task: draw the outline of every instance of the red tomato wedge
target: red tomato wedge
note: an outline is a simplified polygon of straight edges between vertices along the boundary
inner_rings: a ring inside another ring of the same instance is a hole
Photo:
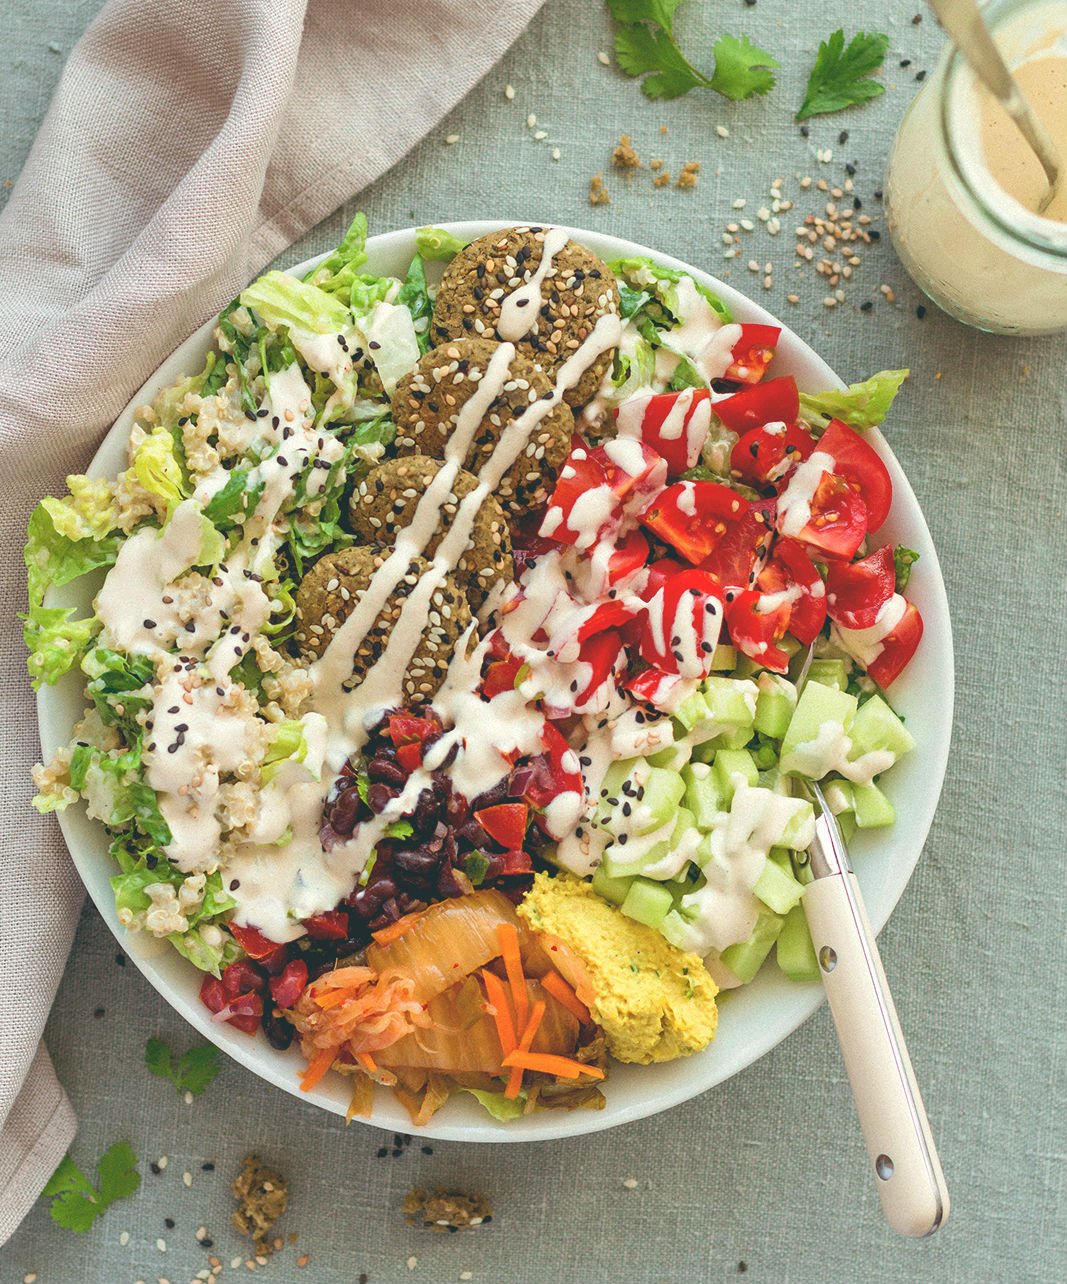
[[[508,657],[491,662],[486,671],[482,684],[482,692],[489,700],[506,691],[515,689],[517,676],[523,665],[523,661],[517,657],[509,655]]]
[[[703,677],[709,673],[713,653],[718,640],[723,618],[723,601],[721,589],[715,578],[705,571],[689,568],[671,577],[651,594],[646,590],[644,597],[648,604],[643,622],[639,645],[641,657],[656,669],[690,678]]]
[[[649,668],[632,678],[627,679],[623,684],[625,689],[636,698],[658,708],[665,708],[670,702],[671,696],[677,686],[686,680],[676,673],[665,673],[655,668]]]
[[[712,552],[701,564],[701,568],[710,571],[724,588],[750,588],[768,550],[774,529],[774,501],[754,501],[746,505],[739,520],[729,523],[725,532]]]
[[[744,590],[726,602],[726,621],[732,643],[747,656],[772,671],[783,673],[788,669],[789,655],[776,644],[788,630],[790,609],[785,603],[768,610],[763,609],[763,595],[756,590]]]
[[[828,453],[835,461],[834,473],[843,478],[862,496],[867,509],[867,527],[872,532],[880,528],[888,516],[892,500],[892,484],[887,468],[870,444],[857,432],[840,421],[833,418],[818,441],[818,451]]]
[[[493,806],[474,812],[474,817],[489,836],[507,851],[521,849],[525,838],[529,810],[525,803],[506,803]]]
[[[388,732],[389,736],[395,746],[406,744],[422,744],[432,736],[438,735],[442,729],[441,723],[433,719],[404,714],[394,714],[389,717]]]
[[[344,940],[349,934],[348,916],[345,912],[334,910],[321,912],[303,921],[309,937],[319,940]]]
[[[667,465],[660,455],[642,442],[628,438],[618,438],[589,452],[581,449],[572,452],[561,469],[539,531],[540,536],[586,549],[601,539],[615,535],[626,512],[642,507],[666,482]]]
[[[591,678],[583,689],[575,695],[574,710],[580,710],[590,702],[604,683],[614,672],[617,661],[622,650],[622,640],[616,631],[600,632],[582,644],[579,658],[591,667]]]
[[[397,747],[396,756],[398,763],[409,773],[415,771],[422,763],[422,749],[420,745],[415,743],[405,743]]]
[[[741,323],[742,335],[732,350],[732,363],[725,373],[724,378],[731,381],[752,384],[759,383],[772,359],[781,334],[780,327],[751,323]]]
[[[706,389],[688,388],[684,390],[630,398],[614,411],[621,438],[637,439],[658,453],[666,462],[669,475],[675,476],[694,466],[698,461],[710,427],[710,392]]]
[[[738,520],[747,509],[747,501],[725,485],[709,481],[681,481],[674,483],[661,492],[640,515],[641,523],[693,564],[702,563],[726,532],[728,523]]]
[[[884,689],[896,679],[914,655],[923,634],[923,622],[918,607],[909,602],[901,619],[883,641],[881,652],[867,668],[868,675]]]
[[[786,598],[789,609],[788,632],[805,645],[809,644],[819,635],[826,618],[826,591],[822,579],[803,546],[797,541],[781,536],[774,547],[773,555],[759,575],[757,585],[763,597],[763,606],[766,610],[768,596],[781,594]]]
[[[829,565],[826,583],[826,610],[832,620],[846,628],[862,629],[874,626],[879,611],[895,592],[895,568],[892,546],[887,545],[863,559],[852,563],[834,562]]]
[[[716,414],[727,427],[740,434],[770,422],[795,422],[799,413],[799,395],[795,379],[791,376],[783,376],[745,388],[730,397],[714,403],[713,408]]]
[[[845,479],[824,471],[810,503],[810,518],[797,535],[798,539],[822,558],[850,560],[854,556],[867,533],[867,515],[865,503],[859,493]]]
[[[780,481],[795,464],[808,457],[815,448],[815,440],[803,427],[793,423],[769,423],[750,430],[741,436],[731,452],[731,471],[748,485],[759,487]]]
[[[628,578],[646,564],[650,550],[648,542],[640,530],[634,529],[618,540],[608,562],[607,577],[609,585],[614,585]]]
[[[279,943],[272,941],[257,929],[253,927],[245,926],[230,921],[228,926],[231,933],[248,956],[252,959],[260,960],[266,958],[279,948]]]

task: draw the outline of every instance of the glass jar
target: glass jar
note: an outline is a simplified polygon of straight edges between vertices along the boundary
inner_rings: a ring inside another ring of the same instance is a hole
[[[1059,184],[1056,199],[1043,217],[1035,212],[1046,187],[1041,167],[1006,114],[978,82],[960,55],[949,45],[930,80],[921,89],[904,115],[891,153],[885,187],[888,225],[895,249],[915,283],[942,309],[965,323],[995,334],[1044,335],[1067,328],[1067,174]],[[1067,0],[994,0],[982,12],[1004,57],[1067,164]]]

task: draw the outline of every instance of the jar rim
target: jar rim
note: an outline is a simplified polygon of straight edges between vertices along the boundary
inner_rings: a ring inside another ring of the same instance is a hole
[[[1067,271],[1067,223],[1047,218],[1029,209],[997,183],[986,164],[980,146],[965,156],[956,145],[956,127],[960,121],[973,122],[973,112],[965,110],[964,97],[975,90],[976,78],[958,50],[950,44],[942,56],[942,89],[937,117],[943,149],[954,184],[974,210],[991,223],[1016,251],[1024,250],[1031,259],[1035,254],[1052,261],[1046,264],[1058,271]],[[981,6],[983,15],[994,34],[999,25],[1021,11],[1062,8],[1067,18],[1067,0],[992,0]]]

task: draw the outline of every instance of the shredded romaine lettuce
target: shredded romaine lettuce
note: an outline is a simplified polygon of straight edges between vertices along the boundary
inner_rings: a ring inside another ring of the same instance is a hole
[[[684,272],[666,267],[647,257],[633,256],[611,261],[608,265],[619,279],[626,282],[631,288],[651,293],[675,323],[681,319],[675,283],[686,277],[692,281],[697,293],[701,295],[724,324],[731,322],[733,318],[726,304],[711,290]],[[647,301],[631,314],[650,308]]]
[[[40,503],[50,516],[54,527],[58,533],[75,542],[85,539],[103,540],[118,523],[118,510],[114,498],[114,484],[104,479],[92,479],[83,475],[71,475],[66,478],[69,494],[65,499],[44,496]]]
[[[422,259],[439,261],[447,263],[466,247],[467,243],[445,229],[433,226],[424,226],[416,230],[416,252]]]
[[[412,260],[403,283],[395,301],[400,306],[406,307],[411,316],[420,351],[424,353],[431,347],[430,327],[433,311],[433,304],[429,296],[425,267],[422,258],[416,255]]]
[[[133,473],[142,486],[165,501],[169,513],[190,494],[183,471],[176,454],[176,444],[172,434],[166,427],[157,427],[141,441],[135,449],[131,463]]]
[[[271,271],[260,277],[244,290],[239,297],[242,305],[251,309],[270,328],[275,330],[282,326],[293,327],[316,334],[338,333],[351,323],[350,310],[332,294],[310,283],[280,271]]]
[[[820,424],[825,419],[836,418],[857,430],[880,425],[884,420],[901,386],[910,373],[909,368],[882,371],[861,382],[853,384],[844,390],[831,390],[818,394],[800,393],[801,414],[814,424]]]
[[[27,662],[34,689],[39,689],[42,684],[53,685],[80,660],[100,627],[96,618],[72,620],[73,608],[49,608],[38,606],[30,609],[24,617],[24,641],[30,654]]]

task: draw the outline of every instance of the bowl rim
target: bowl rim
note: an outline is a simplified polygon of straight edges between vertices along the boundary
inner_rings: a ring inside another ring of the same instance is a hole
[[[648,1078],[648,1091],[625,1103],[612,1102],[610,1078],[605,1107],[598,1111],[538,1112],[502,1125],[473,1103],[451,1102],[417,1133],[424,1138],[485,1143],[514,1143],[553,1140],[615,1128],[676,1106],[725,1082],[760,1059],[808,1019],[825,999],[821,984],[785,982],[787,990],[765,983],[761,986],[782,1010],[776,1018],[759,1022],[731,1066],[717,1066],[714,1054],[722,1041],[723,1020],[747,992],[758,1003],[761,976],[723,1004],[719,1036],[702,1054],[657,1066],[613,1066],[613,1077],[637,1074]],[[934,736],[920,741],[922,770],[914,774],[921,789],[909,814],[910,839],[905,850],[881,867],[861,857],[854,862],[875,932],[881,930],[910,880],[937,809],[950,749],[954,695],[953,645],[948,601],[933,541],[914,492],[880,430],[865,433],[889,468],[894,490],[893,513],[903,507],[908,540],[922,555],[923,614],[925,621],[923,674],[935,673],[937,699],[932,706]],[[58,814],[59,824],[79,876],[119,945],[163,998],[207,1039],[267,1083],[343,1117],[349,1096],[340,1075],[329,1076],[311,1093],[300,1092],[296,1070],[303,1064],[295,1047],[283,1054],[270,1047],[260,1031],[253,1039],[214,1021],[187,983],[201,974],[164,941],[152,942],[130,933],[118,922],[109,882],[112,867],[99,861],[103,826],[87,819],[81,806]],[[846,386],[824,360],[782,320],[729,284],[680,259],[623,238],[546,220],[543,225],[565,227],[572,237],[605,257],[642,256],[689,274],[720,296],[739,320],[781,327],[780,352],[788,365],[800,360],[823,388]],[[136,408],[187,370],[210,341],[214,314],[176,347],[131,398],[100,443],[87,472],[104,477],[115,472],[108,458],[122,453]],[[70,737],[71,720],[61,711],[74,697],[84,698],[84,684],[60,685],[37,692],[39,733],[45,760]],[[414,254],[416,229],[409,226],[367,238],[368,264]],[[386,1130],[410,1132],[414,1125],[392,1094],[377,1093],[371,1118],[358,1120]],[[467,241],[532,220],[490,220],[453,221],[436,225]],[[324,251],[284,270],[302,274],[326,258]]]

